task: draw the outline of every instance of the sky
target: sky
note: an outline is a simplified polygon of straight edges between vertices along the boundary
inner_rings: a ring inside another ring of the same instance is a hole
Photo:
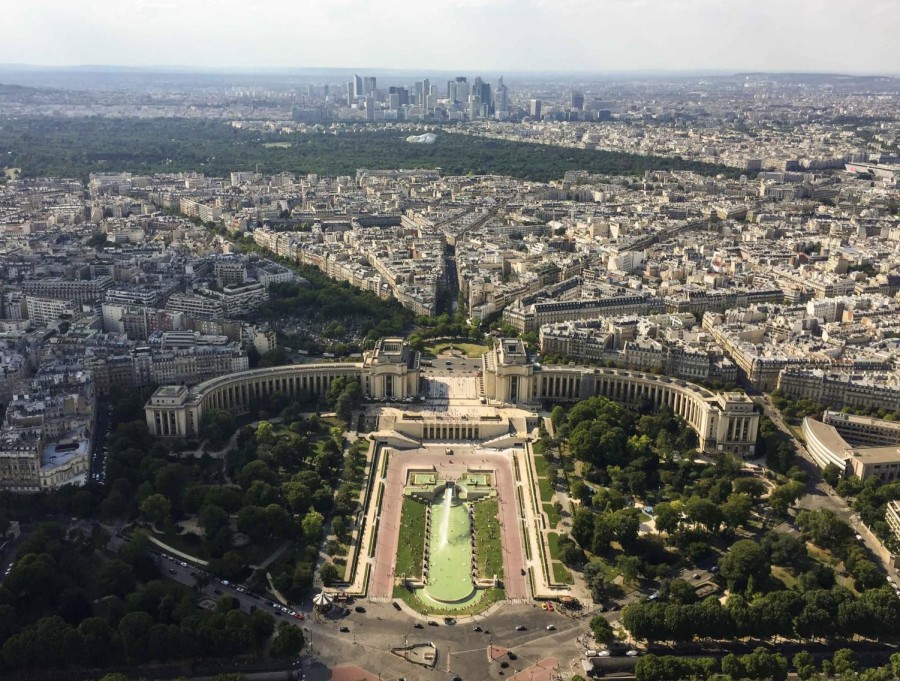
[[[799,71],[897,74],[900,69],[900,0],[24,0],[5,3],[0,28],[0,63],[51,65],[194,66],[226,70],[236,68],[381,68],[447,70],[590,72],[645,70]]]

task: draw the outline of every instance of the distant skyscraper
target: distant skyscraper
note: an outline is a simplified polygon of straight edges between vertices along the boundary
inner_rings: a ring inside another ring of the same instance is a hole
[[[508,88],[503,82],[503,78],[501,75],[497,83],[494,98],[495,110],[499,112],[508,112]]]
[[[455,78],[456,84],[455,102],[467,103],[469,98],[470,90],[466,77],[459,77]]]
[[[427,107],[429,104],[428,99],[431,92],[431,85],[430,80],[426,78],[423,82],[423,97],[420,103],[423,107]]]
[[[542,101],[538,99],[531,99],[530,102],[530,116],[535,119],[541,119]]]
[[[395,86],[389,86],[389,96],[396,95],[397,99],[398,107],[391,107],[395,109],[400,106],[409,105],[409,94],[407,88]]]
[[[375,94],[374,93],[376,89],[376,77],[365,77],[363,80],[363,91],[365,95]]]
[[[354,74],[353,79],[353,97],[358,99],[364,96],[363,79],[359,76]]]
[[[571,109],[573,110],[582,111],[584,108],[584,96],[582,92],[576,90],[571,93]]]
[[[371,122],[375,120],[375,103],[373,95],[369,94],[365,99],[365,104],[366,120]]]
[[[347,82],[347,91],[346,95],[347,101],[347,107],[351,106],[355,101],[355,95],[354,82]]]
[[[473,91],[474,95],[478,96],[483,106],[487,107],[489,112],[493,110],[493,98],[491,84],[482,82],[478,89]]]

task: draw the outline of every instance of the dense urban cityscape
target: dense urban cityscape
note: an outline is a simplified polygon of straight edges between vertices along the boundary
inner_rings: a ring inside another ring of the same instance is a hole
[[[531,75],[324,69],[306,74],[22,68],[0,65],[0,400],[4,408],[0,436],[0,674],[16,679],[508,679],[547,681],[607,676],[653,681],[688,679],[900,679],[900,77],[786,73]]]

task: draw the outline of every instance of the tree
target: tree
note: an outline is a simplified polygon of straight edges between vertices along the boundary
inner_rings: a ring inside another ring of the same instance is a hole
[[[267,421],[262,421],[258,424],[255,435],[258,445],[263,446],[271,446],[274,442],[274,430],[272,424]]]
[[[656,602],[639,602],[630,603],[622,612],[622,624],[631,634],[635,638],[639,640],[645,640],[651,643],[656,641],[663,640],[668,636],[668,630],[665,623],[666,605]]]
[[[279,484],[278,477],[266,462],[261,460],[248,462],[241,470],[239,476],[239,481],[242,487],[246,489],[250,487],[253,482],[258,480],[273,485]]]
[[[738,477],[732,484],[734,493],[739,494],[746,494],[755,500],[760,498],[766,492],[766,486],[764,482],[756,478],[750,477]]]
[[[693,585],[682,579],[673,579],[669,585],[669,600],[680,605],[688,605],[694,603],[697,599],[696,591]]]
[[[843,472],[835,463],[829,463],[822,469],[822,477],[832,488],[836,488],[843,476]]]
[[[685,513],[691,521],[702,526],[710,533],[718,531],[722,521],[722,511],[716,503],[709,499],[695,496],[688,500],[685,506]]]
[[[857,664],[852,650],[848,649],[840,649],[835,652],[832,659],[835,673],[842,676],[846,674],[852,674],[856,672],[857,668]]]
[[[302,518],[301,525],[302,529],[307,542],[317,544],[321,537],[324,521],[323,515],[312,508],[310,508],[306,515]]]
[[[796,501],[802,497],[805,492],[805,484],[792,480],[776,488],[770,495],[769,502],[773,509],[781,515],[786,514],[788,510]]]
[[[820,547],[834,551],[839,555],[843,555],[853,535],[853,531],[848,525],[832,512],[828,510],[803,510],[797,512],[796,523],[807,539]]]
[[[771,654],[764,648],[760,647],[749,654],[741,656],[741,662],[749,679],[769,679],[773,681],[784,681],[787,677],[787,661],[780,653]]]
[[[628,583],[634,583],[637,579],[640,570],[641,562],[639,557],[635,556],[622,554],[616,557],[615,566],[621,574],[624,581]]]
[[[136,582],[131,566],[121,560],[116,559],[105,563],[97,575],[100,594],[124,597],[134,591]]]
[[[744,666],[740,658],[731,652],[723,657],[721,665],[722,669],[722,672],[732,679],[741,679],[746,678],[747,674]]]
[[[145,515],[152,524],[159,525],[165,525],[170,521],[171,515],[171,502],[164,495],[156,493],[148,496],[143,499],[139,506],[141,513]]]
[[[727,553],[719,559],[719,566],[723,577],[728,583],[730,591],[742,591],[746,588],[751,577],[758,583],[763,582],[768,579],[770,572],[769,558],[764,549],[754,541],[748,540],[740,540],[733,544]]]
[[[753,503],[749,495],[741,493],[732,493],[721,507],[722,515],[725,524],[731,529],[735,529],[746,524],[750,518],[753,506]]]
[[[672,534],[680,527],[681,519],[681,513],[670,502],[660,502],[654,508],[654,517],[656,529],[660,532]]]
[[[604,645],[607,645],[613,641],[615,637],[612,627],[604,617],[600,616],[596,616],[591,619],[589,625],[596,643]]]
[[[278,628],[278,633],[272,645],[271,651],[272,657],[279,658],[296,657],[301,651],[304,644],[304,637],[301,629],[287,622],[282,622]]]
[[[551,412],[551,421],[553,425],[555,430],[559,431],[558,430],[564,423],[566,419],[566,414],[564,409],[560,405],[556,405]]]
[[[807,651],[801,651],[793,656],[792,663],[797,672],[798,677],[803,681],[808,681],[816,672],[815,658]]]
[[[329,562],[324,564],[320,570],[320,577],[326,586],[330,586],[339,580],[340,576],[336,566],[332,563]]]
[[[204,530],[207,537],[215,536],[221,529],[228,528],[230,521],[228,513],[222,507],[211,504],[207,504],[202,507],[199,514],[198,521],[200,525]]]
[[[144,661],[147,656],[147,635],[154,623],[153,619],[148,613],[141,611],[135,611],[123,616],[118,625],[118,629],[127,658],[133,661]]]
[[[225,445],[230,437],[234,434],[236,427],[234,417],[230,412],[220,409],[212,409],[205,414],[204,434],[207,436],[208,444],[215,450],[219,450]]]
[[[807,552],[805,542],[797,536],[777,531],[769,531],[761,540],[761,545],[768,554],[772,564],[788,567],[798,567],[807,558]]]
[[[258,506],[250,505],[244,507],[238,512],[237,523],[237,527],[239,531],[246,534],[254,540],[264,539],[270,535],[271,529],[264,509]]]

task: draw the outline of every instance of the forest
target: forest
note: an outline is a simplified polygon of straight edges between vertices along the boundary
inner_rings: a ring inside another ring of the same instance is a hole
[[[668,158],[553,146],[441,133],[434,145],[408,144],[403,141],[409,132],[382,129],[294,134],[261,133],[239,129],[220,122],[179,119],[151,119],[145,120],[86,118],[66,119],[22,118],[0,120],[0,153],[9,167],[21,167],[25,176],[59,176],[84,178],[91,172],[116,172],[151,173],[188,171],[223,177],[232,171],[257,167],[262,173],[289,172],[301,174],[354,175],[357,168],[440,168],[446,175],[501,174],[534,181],[558,180],[568,170],[584,170],[594,174],[640,175],[647,170],[690,170],[705,174],[740,175],[740,170],[718,165]],[[289,147],[272,147],[273,142],[290,142]]]

